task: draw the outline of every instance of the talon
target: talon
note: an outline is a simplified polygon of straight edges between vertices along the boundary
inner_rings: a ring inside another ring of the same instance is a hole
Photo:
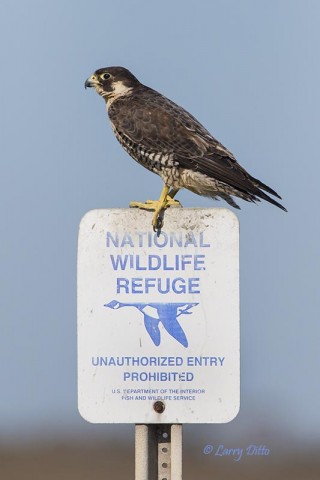
[[[161,210],[156,212],[155,213],[152,221],[153,231],[158,233],[158,236],[160,233],[164,223],[163,219],[164,217],[164,209]]]
[[[153,226],[153,231],[159,235],[163,226],[163,219],[162,219],[159,214],[155,222],[152,222]]]
[[[171,207],[181,207],[180,202],[174,199],[175,194],[177,193],[178,189],[172,190],[169,195],[169,188],[165,185],[161,193],[159,200],[155,201],[151,200],[147,200],[145,203],[139,202],[130,202],[129,206],[132,208],[137,208],[147,210],[151,210],[155,211],[152,221],[153,231],[160,233],[164,223],[163,219],[165,209]]]

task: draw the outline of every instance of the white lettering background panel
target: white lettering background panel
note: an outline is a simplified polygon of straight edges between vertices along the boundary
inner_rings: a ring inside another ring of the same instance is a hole
[[[94,210],[85,215],[80,226],[78,262],[78,339],[79,361],[79,409],[84,418],[92,422],[108,423],[117,422],[184,423],[227,422],[235,416],[239,408],[239,228],[236,216],[227,209],[172,209],[165,212],[165,225],[159,237],[150,229],[150,213],[136,210]],[[165,401],[165,410],[161,415],[154,411],[153,404],[157,399]]]

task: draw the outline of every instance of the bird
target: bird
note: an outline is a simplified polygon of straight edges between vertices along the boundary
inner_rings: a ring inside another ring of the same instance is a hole
[[[154,211],[152,222],[153,230],[159,232],[163,225],[163,217],[165,209],[172,206],[182,206],[174,197],[180,189],[187,189],[196,194],[215,199],[222,199],[236,209],[240,208],[233,197],[237,197],[249,202],[256,202],[264,200],[287,212],[285,207],[272,197],[281,198],[274,190],[248,173],[237,161],[233,154],[216,139],[209,132],[193,115],[157,91],[143,84],[126,68],[118,66],[97,69],[85,82],[85,88],[93,88],[104,99],[113,132],[123,148],[133,159],[150,171],[160,175],[164,185],[159,199],[142,202],[131,202],[129,206]]]
[[[186,348],[188,347],[188,340],[182,328],[177,319],[181,314],[192,314],[191,309],[199,304],[197,303],[123,303],[116,300],[113,300],[103,306],[116,310],[123,307],[135,307],[143,314],[145,327],[150,337],[155,345],[159,347],[161,340],[161,336],[159,327],[159,323],[161,323],[167,332],[182,345]]]

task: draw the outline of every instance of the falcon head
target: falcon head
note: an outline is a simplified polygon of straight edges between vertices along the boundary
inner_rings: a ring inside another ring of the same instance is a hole
[[[120,96],[128,94],[136,86],[140,83],[134,75],[128,70],[122,67],[107,67],[96,70],[85,82],[85,88],[94,87],[98,94],[105,98],[107,102]]]

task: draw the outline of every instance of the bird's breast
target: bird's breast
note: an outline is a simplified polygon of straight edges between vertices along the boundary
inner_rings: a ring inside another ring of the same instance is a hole
[[[155,151],[143,145],[143,141],[138,143],[136,142],[120,131],[112,124],[112,128],[115,135],[117,139],[121,145],[130,156],[140,164],[149,170],[162,176],[161,174],[164,170],[168,170],[175,169],[178,164],[174,159],[174,154],[169,152]]]

